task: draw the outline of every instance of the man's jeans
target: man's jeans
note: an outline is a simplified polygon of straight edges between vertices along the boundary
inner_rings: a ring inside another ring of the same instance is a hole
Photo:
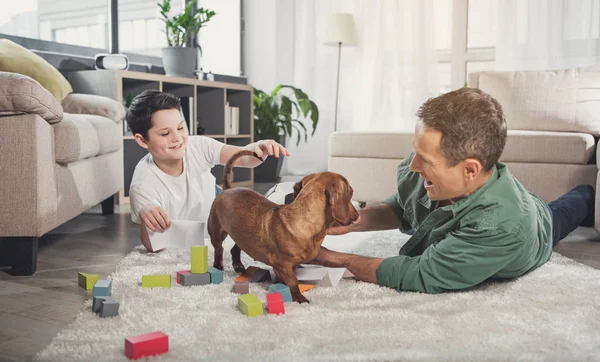
[[[595,195],[593,187],[589,185],[578,185],[557,199],[549,203],[548,205],[552,212],[553,220],[553,247],[560,241],[579,226],[594,226]]]

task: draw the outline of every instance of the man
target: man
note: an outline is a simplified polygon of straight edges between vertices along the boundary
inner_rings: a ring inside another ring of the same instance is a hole
[[[360,221],[354,225],[329,229],[329,234],[338,235],[356,231],[373,231],[399,228],[403,230],[414,229],[414,234],[400,250],[400,255],[387,258],[373,258],[335,252],[322,247],[314,263],[332,267],[346,267],[357,279],[401,290],[434,293],[469,288],[489,279],[509,279],[517,277],[537,268],[549,260],[554,245],[581,224],[589,226],[593,225],[594,191],[590,185],[580,185],[549,204],[526,190],[510,173],[506,166],[498,161],[504,148],[507,135],[507,127],[500,103],[479,89],[463,88],[426,101],[417,114],[419,120],[415,128],[414,151],[398,166],[398,191],[381,204],[360,210]]]

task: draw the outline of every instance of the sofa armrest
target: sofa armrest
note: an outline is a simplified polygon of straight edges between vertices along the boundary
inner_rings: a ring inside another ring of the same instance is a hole
[[[16,73],[4,72],[0,72],[0,115],[23,114],[37,114],[50,124],[62,121],[63,110],[60,104],[53,95],[36,81],[30,77]]]
[[[66,113],[79,114],[89,114],[103,116],[117,122],[123,120],[125,116],[125,107],[118,102],[112,99],[103,96],[75,93],[73,93],[66,96],[62,103],[62,107]]]

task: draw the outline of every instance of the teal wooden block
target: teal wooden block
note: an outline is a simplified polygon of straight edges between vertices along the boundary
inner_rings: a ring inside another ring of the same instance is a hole
[[[210,274],[210,279],[212,284],[220,284],[223,280],[223,273],[222,271],[218,269],[213,267],[209,267],[208,270],[208,271]]]
[[[107,280],[101,280],[97,281],[93,288],[92,296],[111,296],[112,282],[113,281]]]
[[[279,284],[274,284],[270,286],[269,287],[269,292],[272,293],[280,292],[285,303],[286,302],[291,302],[292,300],[291,292],[289,288],[284,284],[278,283]]]

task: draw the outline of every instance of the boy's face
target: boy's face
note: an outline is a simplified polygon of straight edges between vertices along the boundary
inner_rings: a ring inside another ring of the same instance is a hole
[[[152,126],[148,131],[148,139],[144,139],[140,134],[136,134],[136,139],[139,145],[149,151],[154,159],[166,161],[183,159],[188,139],[187,131],[182,120],[178,109],[167,109],[158,111],[152,114]]]

